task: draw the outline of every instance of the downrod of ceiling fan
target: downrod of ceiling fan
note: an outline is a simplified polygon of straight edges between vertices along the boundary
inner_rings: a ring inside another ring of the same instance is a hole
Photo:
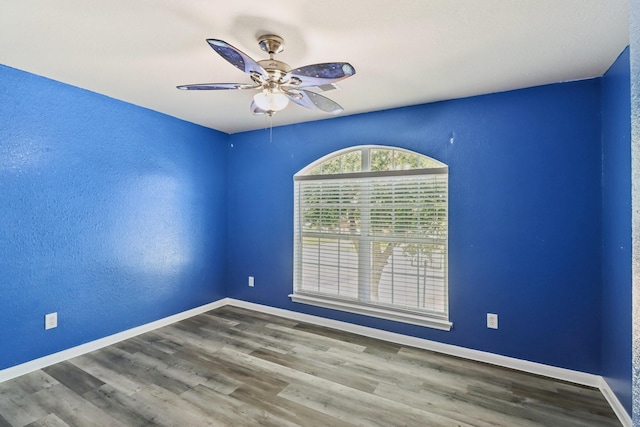
[[[285,44],[283,39],[276,35],[268,34],[258,37],[258,43],[261,49],[269,54],[271,59],[277,54],[282,52],[285,48]]]

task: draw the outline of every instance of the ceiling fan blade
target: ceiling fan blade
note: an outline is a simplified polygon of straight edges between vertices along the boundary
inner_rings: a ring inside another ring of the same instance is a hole
[[[213,49],[227,61],[242,71],[249,74],[256,73],[263,77],[265,80],[268,79],[268,73],[253,59],[238,49],[221,40],[215,39],[208,39],[206,40]]]
[[[325,63],[308,65],[293,70],[289,72],[284,76],[283,80],[290,80],[290,84],[293,84],[297,87],[310,87],[323,85],[337,82],[355,74],[355,70],[351,64],[343,62],[337,62],[333,63]]]
[[[343,109],[340,105],[328,98],[310,91],[304,90],[291,89],[285,93],[291,101],[306,108],[313,109],[317,109],[328,113],[335,114],[342,113]]]
[[[254,101],[252,101],[250,108],[253,114],[256,115],[260,115],[267,114],[267,111],[264,110],[260,108],[256,105]]]
[[[207,83],[205,84],[199,84],[183,85],[177,86],[178,89],[185,90],[218,90],[241,89],[253,89],[261,87],[258,85],[239,83]]]

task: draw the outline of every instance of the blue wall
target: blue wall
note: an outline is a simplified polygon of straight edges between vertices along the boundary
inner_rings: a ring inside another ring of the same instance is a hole
[[[640,215],[640,186],[636,184],[640,181],[640,1],[629,1],[629,20],[631,95],[631,127],[632,131],[631,152],[631,180],[637,185],[632,185],[632,293],[633,297],[632,320],[632,370],[633,374],[632,381],[632,416],[636,426],[640,419]]]
[[[603,172],[602,176],[603,254],[602,258],[603,280],[603,331],[602,374],[629,413],[631,413],[631,336],[632,332],[631,273],[631,133],[630,71],[629,49],[627,48],[602,78],[602,106]]]
[[[0,65],[0,278],[0,369],[112,334],[210,302],[224,296],[226,221],[226,135],[122,102]],[[58,311],[59,328],[44,331],[44,314]]]
[[[601,361],[601,196],[600,79],[594,79],[340,118],[273,129],[273,142],[269,142],[268,130],[231,135],[228,155],[229,171],[228,219],[228,290],[231,297],[373,327],[518,358],[598,374]],[[360,144],[393,145],[422,153],[450,165],[450,316],[455,328],[445,332],[292,303],[287,295],[292,292],[293,224],[293,174],[314,160],[337,149]],[[498,313],[500,330],[486,329],[486,312]],[[248,275],[256,276],[254,289],[247,286]]]

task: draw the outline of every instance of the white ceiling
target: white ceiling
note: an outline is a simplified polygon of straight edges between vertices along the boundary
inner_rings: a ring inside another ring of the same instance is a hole
[[[346,115],[553,83],[601,76],[628,43],[628,0],[315,0],[188,0],[0,0],[0,64],[28,71],[228,133],[268,127],[266,116],[254,116],[248,111],[253,91],[179,91],[174,86],[182,84],[222,82],[250,83],[249,77],[225,61],[205,42],[206,38],[223,39],[257,60],[267,58],[256,43],[256,37],[271,32],[285,38],[286,50],[277,57],[294,68],[312,63],[348,61],[356,68],[356,75],[339,83],[341,90],[323,93],[343,106]],[[273,118],[274,126],[334,117],[292,104]]]

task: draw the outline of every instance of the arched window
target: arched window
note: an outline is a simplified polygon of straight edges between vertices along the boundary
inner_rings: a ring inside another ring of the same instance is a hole
[[[451,328],[448,316],[447,248],[448,188],[448,166],[424,155],[398,148],[382,146],[358,146],[332,153],[307,166],[294,176],[295,223],[294,228],[294,288],[291,297],[293,301],[353,312],[447,330]]]

